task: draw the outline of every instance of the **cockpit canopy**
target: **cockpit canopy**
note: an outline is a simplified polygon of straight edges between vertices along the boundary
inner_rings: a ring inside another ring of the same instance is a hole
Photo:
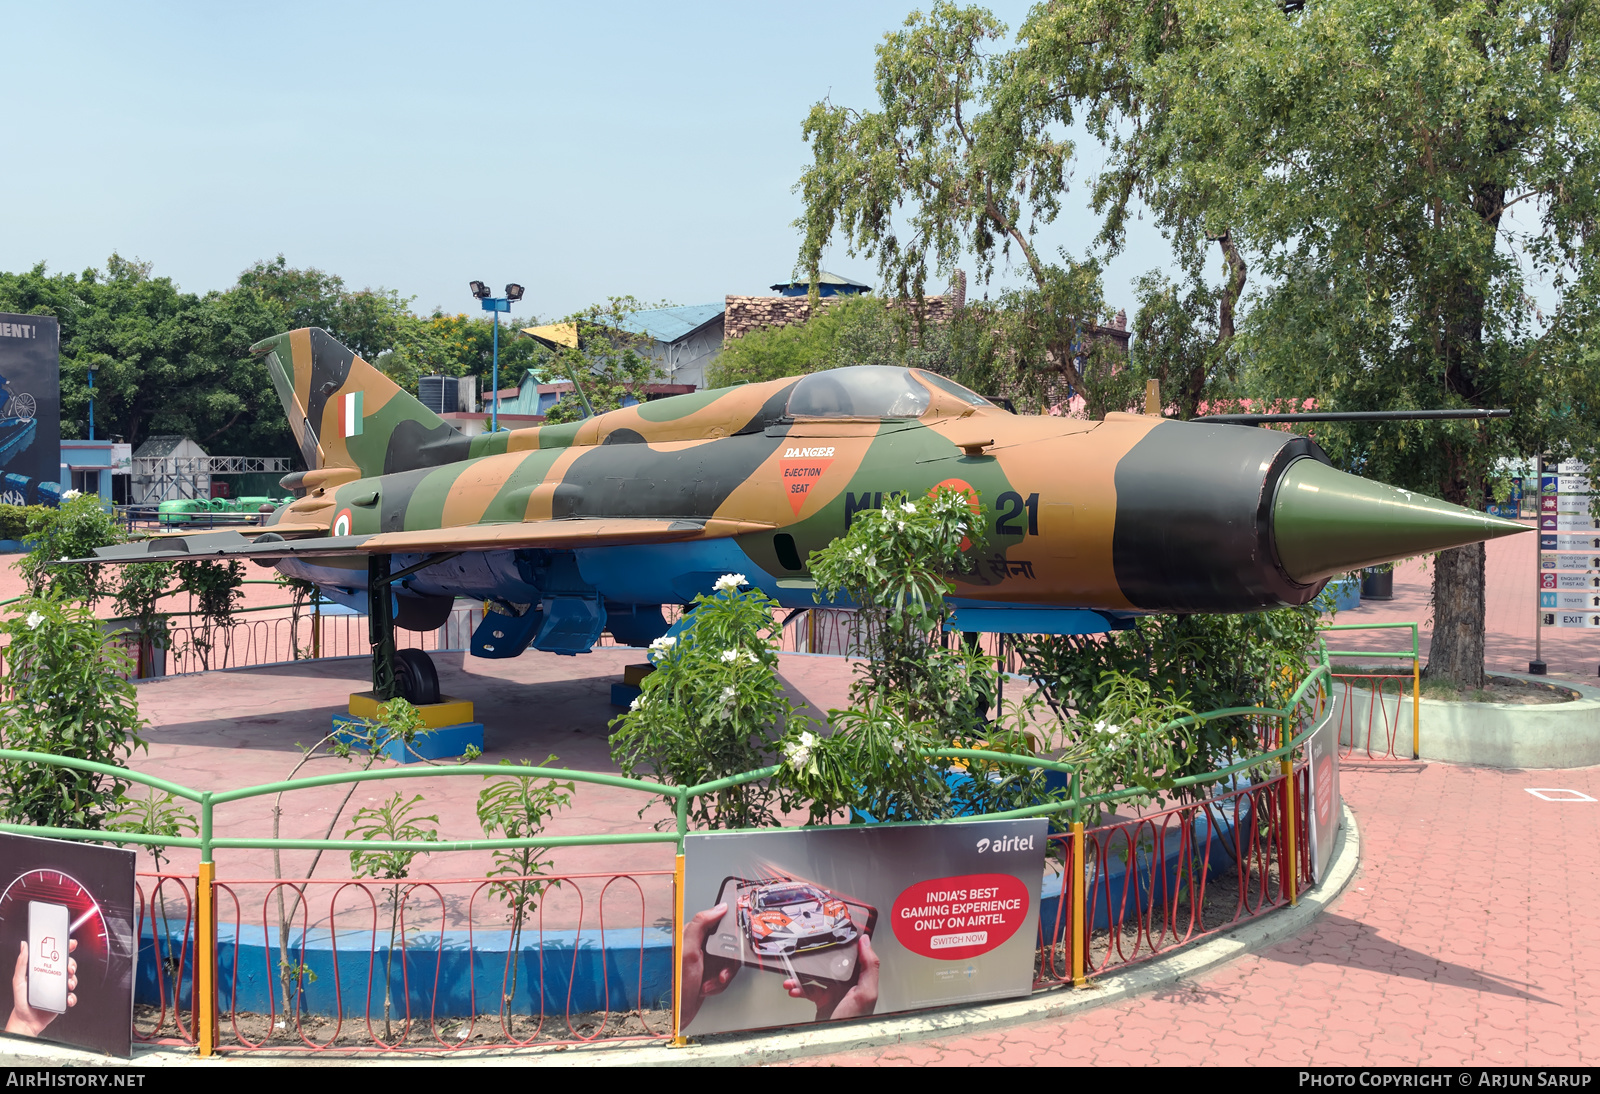
[[[931,388],[948,393],[973,406],[993,406],[988,400],[946,378],[924,370],[883,366],[862,365],[843,367],[807,375],[796,384],[788,400],[786,415],[792,418],[918,418],[929,408]]]

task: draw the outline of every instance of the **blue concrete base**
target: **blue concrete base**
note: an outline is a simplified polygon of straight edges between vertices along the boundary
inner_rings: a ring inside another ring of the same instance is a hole
[[[1344,577],[1329,582],[1315,602],[1321,612],[1353,610],[1361,605],[1361,582],[1358,578]]]
[[[400,763],[457,758],[464,755],[469,744],[482,752],[484,745],[484,727],[482,723],[472,722],[438,728],[415,737],[409,747],[399,741],[392,741],[382,749],[383,755]],[[337,739],[345,743],[355,744],[365,739],[364,731],[344,732],[344,726],[364,726],[361,719],[336,713],[331,720]]]
[[[396,1012],[439,1018],[498,1013],[503,986],[512,982],[507,968],[511,931],[473,931],[470,949],[466,930],[438,932],[411,932],[407,947],[388,961],[388,924],[380,915],[375,954],[371,931],[338,931],[337,948],[328,930],[312,930],[303,943],[298,928],[291,932],[289,963],[304,963],[315,977],[306,984],[302,1007],[309,1014],[357,1016],[382,1012],[386,968]],[[511,1005],[516,1013],[574,1014],[607,1009],[671,1009],[673,937],[669,928],[607,929],[603,949],[599,930],[543,932],[526,925],[515,953],[517,987]],[[280,957],[277,928],[247,925],[236,934],[234,924],[218,924],[218,982],[222,1008],[265,1014],[270,1006],[269,992],[282,999],[277,974]],[[141,939],[134,1001],[153,1005],[159,1001],[155,974],[157,949],[147,926]],[[179,921],[159,946],[162,955],[184,956],[183,926]],[[189,960],[179,990],[180,1002],[189,1005],[193,960]],[[438,981],[437,1007],[431,997]]]
[[[626,708],[631,706],[632,702],[642,694],[642,689],[622,683],[614,683],[611,687],[610,701],[613,706]]]
[[[0,554],[8,554],[27,553],[32,548],[20,541],[7,539],[0,539]]]

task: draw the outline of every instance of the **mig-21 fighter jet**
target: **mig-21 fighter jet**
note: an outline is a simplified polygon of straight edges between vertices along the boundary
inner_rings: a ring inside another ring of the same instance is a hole
[[[961,629],[1008,633],[1091,633],[1124,627],[1136,612],[1236,613],[1308,602],[1333,574],[1526,530],[1524,526],[1340,472],[1311,439],[1274,430],[1119,413],[1100,421],[1013,414],[940,375],[914,368],[856,366],[645,402],[569,423],[465,436],[324,331],[302,328],[252,347],[270,373],[308,469],[282,480],[298,496],[257,528],[169,536],[101,549],[90,562],[252,558],[371,611],[375,644],[391,651],[374,659],[378,693],[431,702],[426,654],[407,650],[394,662],[392,626],[424,631],[441,625],[460,596],[492,605],[471,643],[477,656],[586,652],[608,631],[624,644],[645,645],[669,630],[661,606],[689,603],[724,574],[738,573],[789,608],[815,604],[806,558],[844,532],[857,512],[945,486],[977,493],[986,509],[986,541],[972,571],[957,578],[952,601]]]

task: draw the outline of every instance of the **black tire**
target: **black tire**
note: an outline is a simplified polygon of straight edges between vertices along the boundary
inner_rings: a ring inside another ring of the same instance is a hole
[[[401,697],[416,706],[439,703],[441,695],[437,671],[431,659],[423,650],[413,649],[397,650],[395,661],[396,681]]]

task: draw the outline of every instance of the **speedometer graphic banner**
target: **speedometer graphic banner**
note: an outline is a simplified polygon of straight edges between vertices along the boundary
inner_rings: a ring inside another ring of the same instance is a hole
[[[133,984],[137,950],[135,928],[135,851],[0,833],[0,1012],[5,1018],[5,1032],[85,1048],[123,1057],[131,1056]]]

